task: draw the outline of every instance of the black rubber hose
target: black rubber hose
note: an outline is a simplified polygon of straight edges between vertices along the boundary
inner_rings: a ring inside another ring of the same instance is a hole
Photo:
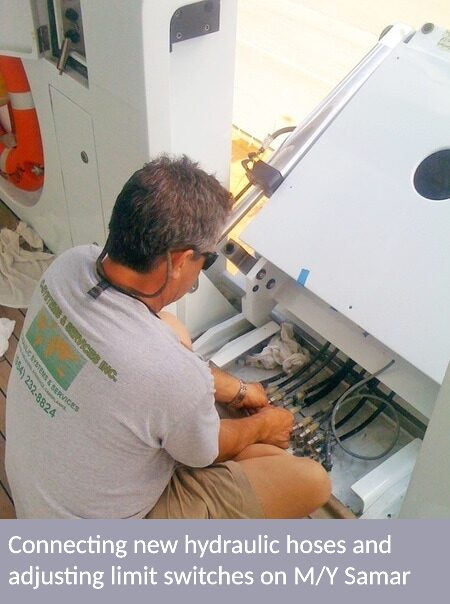
[[[341,441],[344,441],[360,432],[377,418],[387,406],[386,404],[381,404],[371,415],[358,426],[343,435],[339,437]]]
[[[369,399],[365,398],[362,398],[353,409],[336,424],[336,429],[338,429],[341,427],[355,415],[364,405],[367,401]]]
[[[288,394],[299,388],[301,386],[306,383],[326,367],[329,363],[337,354],[340,351],[336,348],[333,352],[326,357],[311,373],[301,380],[297,381],[286,389],[286,386],[282,387],[281,389],[284,395]]]
[[[340,404],[339,401],[334,408],[330,420],[330,427],[338,445],[348,454],[358,459],[365,460],[378,460],[387,455],[394,447],[398,440],[400,432],[400,420],[397,412],[391,401],[394,394],[392,392],[388,399],[379,396],[374,394],[367,394],[365,395],[369,400],[381,403],[379,407],[372,413],[370,417],[363,421],[361,424],[342,436],[338,436],[335,423],[336,415]],[[392,418],[395,423],[395,432],[392,441],[389,445],[383,452],[376,455],[363,455],[349,449],[344,446],[342,441],[356,434],[362,430],[374,420],[389,404],[392,412]],[[357,394],[347,399],[349,401],[360,396]]]
[[[314,386],[312,386],[305,391],[306,395],[303,400],[304,406],[309,406],[320,400],[335,389],[349,373],[356,363],[349,359],[341,369],[335,373]]]
[[[306,371],[321,357],[323,353],[327,351],[330,346],[330,342],[326,342],[315,354],[307,363],[297,370],[291,374],[280,379],[276,375],[263,381],[260,383],[264,386],[268,386],[270,384],[281,387],[285,385],[295,379],[301,375]]]

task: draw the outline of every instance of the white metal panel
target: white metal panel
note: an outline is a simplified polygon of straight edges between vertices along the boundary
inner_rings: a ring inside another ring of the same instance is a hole
[[[199,285],[196,291],[185,295],[176,304],[176,311],[177,317],[188,329],[191,338],[195,338],[216,324],[235,315],[237,312],[234,308],[212,283],[204,273],[200,273],[199,278]]]
[[[381,498],[386,499],[380,507],[389,509],[390,505],[393,503],[398,505],[398,501],[402,501],[415,463],[421,447],[421,443],[420,439],[415,439],[387,459],[380,465],[352,485],[352,490],[361,498],[364,503],[364,512],[366,517],[368,517],[370,508],[376,505]],[[392,487],[400,487],[400,492],[392,491]],[[373,517],[380,517],[380,514],[370,516]],[[406,484],[401,483],[406,479]]]
[[[450,314],[447,307],[450,294],[450,201],[435,202],[424,199],[413,189],[412,180],[415,169],[424,157],[436,150],[450,147],[450,62],[402,45],[374,74],[315,145],[242,235],[243,240],[295,280],[301,278],[307,288],[440,384],[450,356]]]
[[[77,105],[55,89],[50,87],[56,134],[58,144],[69,215],[73,244],[77,245],[88,242],[98,242],[104,240],[105,234],[98,179],[98,171],[91,116]],[[84,153],[87,163],[81,158]]]
[[[238,337],[221,348],[211,359],[211,363],[217,367],[222,368],[224,367],[249,350],[280,331],[280,326],[273,321],[269,321],[268,323]]]
[[[35,16],[35,2],[32,0],[0,0],[0,54],[26,58],[38,58],[39,52],[37,38],[37,26]]]
[[[450,518],[450,441],[449,436],[450,414],[450,364],[435,405],[435,409],[426,433],[418,460],[415,466],[400,516],[404,518]]]
[[[229,185],[229,168],[231,156],[231,132],[233,97],[235,38],[229,33],[235,30],[237,0],[222,0],[220,11],[220,30],[209,35],[193,39],[174,45],[170,57],[170,103],[173,152],[177,154],[185,154],[200,162],[202,168],[209,172],[213,172],[224,186]],[[200,132],[208,134],[200,137]]]

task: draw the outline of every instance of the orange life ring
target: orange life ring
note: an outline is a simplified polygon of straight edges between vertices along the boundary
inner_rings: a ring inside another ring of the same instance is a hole
[[[42,187],[44,179],[44,161],[42,144],[38,120],[27,77],[21,59],[5,56],[0,56],[0,70],[9,98],[9,104],[15,138],[15,146],[11,146],[0,141],[0,174],[19,188],[28,191],[35,191]]]

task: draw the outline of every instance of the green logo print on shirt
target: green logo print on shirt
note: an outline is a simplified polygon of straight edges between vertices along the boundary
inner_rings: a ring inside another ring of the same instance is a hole
[[[57,323],[43,307],[36,316],[30,326],[26,334],[26,338],[49,372],[60,386],[66,391],[85,364],[86,360],[64,335]]]

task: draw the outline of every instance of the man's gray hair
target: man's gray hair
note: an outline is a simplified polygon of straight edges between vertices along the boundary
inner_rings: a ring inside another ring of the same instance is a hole
[[[213,176],[206,173],[187,157],[173,158],[163,155],[152,161],[133,174],[124,186],[115,203],[109,225],[110,232],[108,240],[107,250],[110,258],[139,272],[145,272],[152,268],[165,253],[176,250],[193,249],[198,253],[212,250],[217,242],[231,208],[232,196]]]

